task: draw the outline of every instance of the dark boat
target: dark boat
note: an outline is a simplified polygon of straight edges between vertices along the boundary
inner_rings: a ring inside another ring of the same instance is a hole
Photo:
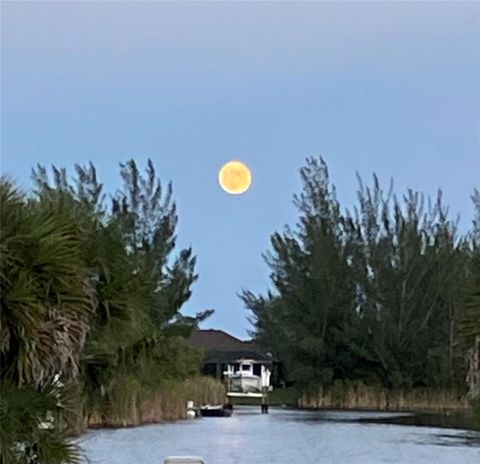
[[[233,411],[234,410],[230,407],[226,406],[219,405],[221,406],[209,406],[207,405],[200,408],[199,407],[201,417],[229,417],[232,415]]]

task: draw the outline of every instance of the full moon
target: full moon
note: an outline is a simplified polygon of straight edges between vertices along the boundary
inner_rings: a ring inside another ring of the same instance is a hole
[[[223,165],[218,174],[219,183],[223,190],[230,194],[237,195],[246,192],[250,187],[252,180],[251,171],[245,164],[239,161],[231,161]]]

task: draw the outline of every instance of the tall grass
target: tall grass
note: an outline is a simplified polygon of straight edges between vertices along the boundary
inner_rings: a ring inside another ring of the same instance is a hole
[[[327,409],[358,409],[392,411],[463,411],[469,408],[468,402],[465,398],[454,391],[444,390],[435,391],[431,389],[389,390],[379,386],[371,386],[358,382],[344,382],[338,381],[332,386],[327,388],[321,387],[313,391],[305,392],[298,397],[298,406],[302,408]]]
[[[221,382],[209,377],[194,377],[183,381],[167,381],[156,390],[140,390],[134,394],[114,399],[91,412],[85,419],[84,427],[125,427],[187,418],[187,401],[194,401],[196,406],[204,404],[222,404],[225,400],[225,388]]]

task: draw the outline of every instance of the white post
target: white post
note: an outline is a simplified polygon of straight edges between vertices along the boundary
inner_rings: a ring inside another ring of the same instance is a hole
[[[261,377],[262,387],[267,388],[270,386],[270,378],[271,374],[270,370],[266,369],[265,370],[263,365],[262,367],[262,373]]]
[[[188,419],[192,419],[195,418],[196,414],[194,408],[194,402],[192,401],[188,401],[187,404],[187,417]]]

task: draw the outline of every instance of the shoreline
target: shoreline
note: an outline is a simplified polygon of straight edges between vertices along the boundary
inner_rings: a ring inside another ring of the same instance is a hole
[[[376,409],[326,408],[303,408],[292,406],[281,406],[277,405],[270,408],[277,411],[286,410],[300,412],[323,412],[340,413],[344,412],[359,413],[377,413],[378,415],[374,417],[364,417],[339,419],[322,418],[322,421],[331,422],[342,422],[368,424],[375,424],[396,425],[412,427],[425,427],[457,430],[461,430],[469,432],[480,432],[480,426],[475,423],[473,414],[469,410],[455,411],[438,411],[392,410],[387,411]],[[193,419],[181,418],[177,419],[153,421],[136,424],[121,425],[115,424],[96,424],[88,427],[84,433],[91,431],[124,429],[141,428],[156,425],[166,425],[179,422],[179,423],[203,420],[199,418]],[[240,408],[255,408],[251,405],[236,405]]]

